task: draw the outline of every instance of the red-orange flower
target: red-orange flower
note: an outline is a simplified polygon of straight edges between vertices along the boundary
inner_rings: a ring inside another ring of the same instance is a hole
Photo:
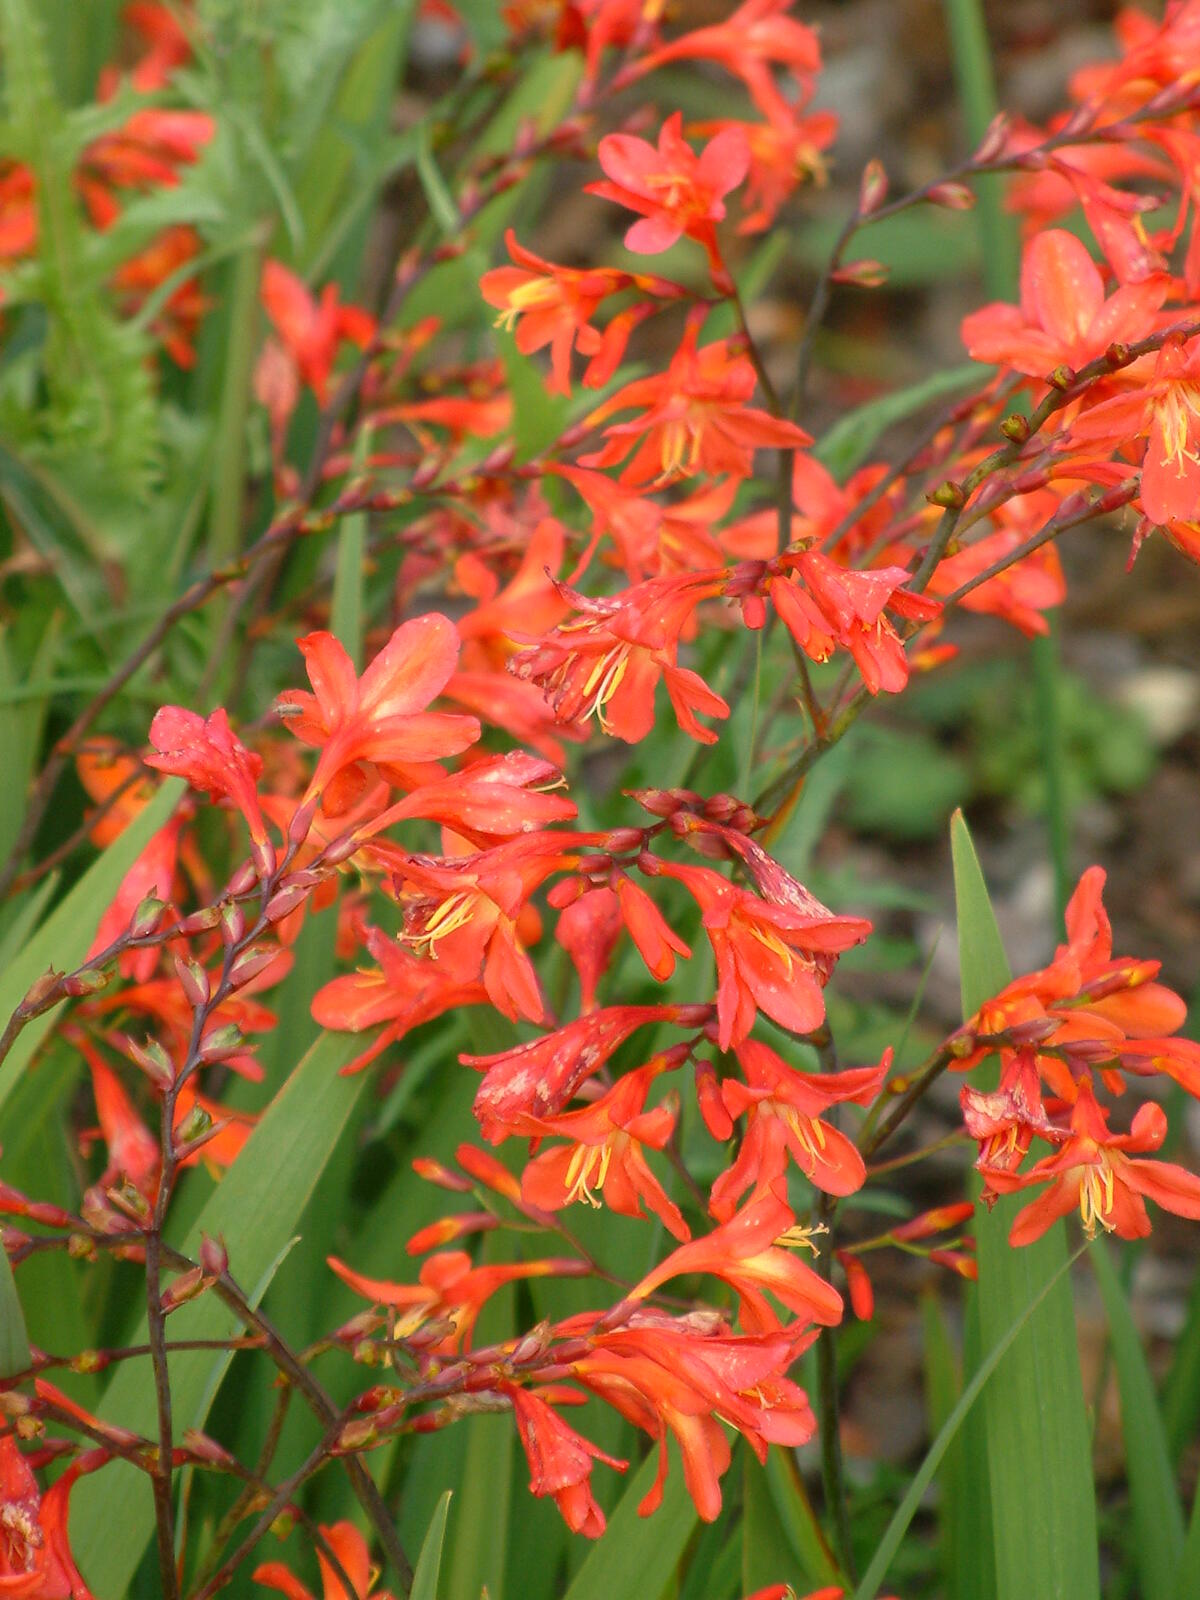
[[[145,759],[147,765],[184,778],[195,788],[230,801],[244,816],[259,854],[269,857],[271,849],[259,804],[256,784],[262,770],[262,758],[246,748],[231,730],[225,710],[220,707],[206,719],[180,706],[163,706],[155,715],[148,734],[154,749]]]
[[[690,1238],[690,1230],[648,1165],[642,1147],[662,1150],[670,1139],[676,1122],[676,1110],[664,1104],[645,1112],[645,1101],[654,1078],[668,1062],[661,1060],[624,1075],[611,1090],[587,1107],[553,1116],[524,1118],[521,1131],[540,1139],[543,1135],[565,1138],[568,1143],[538,1155],[525,1167],[520,1190],[525,1202],[546,1211],[557,1211],[578,1199],[599,1207],[601,1193],[611,1209],[625,1216],[642,1216],[642,1200],[678,1240]]]
[[[69,1468],[44,1495],[40,1493],[34,1476],[11,1431],[0,1435],[0,1594],[15,1600],[95,1600],[75,1565],[68,1543],[68,1509],[70,1493],[78,1476],[102,1462],[102,1453],[92,1451]]]
[[[470,1346],[472,1329],[485,1302],[505,1284],[525,1279],[549,1276],[584,1276],[590,1271],[587,1263],[575,1258],[536,1260],[505,1265],[475,1266],[469,1255],[461,1251],[444,1251],[429,1258],[421,1267],[417,1284],[401,1284],[360,1275],[335,1257],[327,1257],[328,1264],[357,1295],[400,1314],[394,1332],[402,1338],[434,1318],[451,1323],[452,1329],[438,1348],[448,1351]]]
[[[767,1291],[804,1322],[834,1325],[840,1321],[843,1308],[841,1296],[830,1284],[788,1250],[776,1246],[786,1239],[795,1222],[790,1209],[772,1192],[752,1202],[707,1235],[679,1246],[632,1289],[630,1299],[642,1300],[671,1278],[692,1273],[711,1274],[730,1284],[739,1298],[742,1327],[753,1333],[772,1333],[780,1328],[779,1318],[766,1298]]]
[[[537,1394],[511,1383],[498,1386],[510,1399],[521,1443],[531,1470],[530,1490],[537,1497],[552,1495],[570,1530],[594,1539],[604,1532],[607,1522],[591,1491],[590,1477],[594,1462],[598,1460],[620,1472],[625,1471],[629,1463],[608,1455],[563,1422],[557,1411]]]
[[[986,1183],[995,1192],[1008,1193],[1048,1182],[1048,1187],[1017,1214],[1009,1234],[1014,1247],[1035,1241],[1056,1221],[1078,1207],[1086,1234],[1092,1238],[1098,1227],[1124,1238],[1145,1237],[1151,1230],[1144,1202],[1148,1197],[1175,1214],[1200,1221],[1200,1178],[1174,1163],[1139,1159],[1140,1153],[1159,1150],[1167,1134],[1165,1113],[1155,1102],[1144,1103],[1135,1115],[1128,1135],[1110,1134],[1106,1117],[1086,1080],[1081,1086],[1072,1112],[1070,1134],[1061,1150],[1020,1173],[1004,1168],[982,1168]]]
[[[871,924],[863,919],[835,916],[815,901],[812,911],[773,903],[736,886],[710,868],[657,862],[655,871],[679,879],[702,907],[702,922],[716,957],[718,983],[717,1000],[720,1048],[726,1050],[748,1038],[759,1009],[789,1031],[805,1035],[820,1026],[826,1016],[822,992],[838,954],[867,938]]]
[[[547,261],[520,245],[511,229],[506,234],[506,244],[515,266],[495,268],[482,276],[479,287],[486,302],[501,311],[498,324],[514,331],[517,349],[528,356],[549,344],[551,353],[550,393],[570,394],[570,359],[573,348],[591,358],[581,381],[588,387],[601,387],[620,364],[632,327],[654,309],[648,303],[617,314],[602,331],[592,326],[593,317],[606,299],[635,287],[652,294],[677,297],[680,291],[668,281],[607,268],[573,269]]]
[[[373,1583],[378,1574],[372,1565],[366,1540],[350,1522],[342,1521],[329,1525],[319,1525],[319,1530],[353,1586],[349,1594],[322,1549],[318,1545],[317,1556],[321,1576],[323,1600],[369,1600],[393,1600],[389,1592],[373,1589]],[[257,1583],[283,1593],[290,1600],[315,1600],[310,1591],[281,1562],[271,1561],[259,1565],[252,1574]]]
[[[298,739],[322,750],[304,801],[320,799],[327,814],[336,815],[348,809],[367,780],[360,764],[368,761],[381,769],[385,777],[403,787],[414,787],[416,778],[429,775],[428,763],[464,751],[479,738],[479,723],[472,717],[424,710],[452,675],[458,656],[458,636],[448,618],[433,612],[400,625],[359,678],[344,647],[330,632],[313,632],[298,641],[314,693],[291,690],[279,695],[276,707]]]
[[[600,140],[598,156],[607,180],[587,185],[585,191],[612,200],[642,215],[642,220],[632,225],[625,237],[626,248],[639,253],[659,253],[685,235],[704,245],[715,281],[726,288],[730,284],[716,244],[715,224],[725,217],[724,197],[745,179],[751,154],[742,128],[732,125],[710,141],[698,158],[682,135],[682,113],[676,112],[662,125],[656,147],[633,135],[611,134]]]
[[[638,408],[642,415],[628,422],[611,425],[604,431],[608,442],[601,450],[581,458],[583,465],[604,468],[620,463],[634,451],[621,472],[620,482],[631,485],[662,484],[698,473],[746,478],[752,474],[754,452],[760,448],[791,449],[811,443],[811,437],[794,424],[747,404],[757,384],[752,362],[725,339],[697,349],[698,322],[692,318],[666,372],[634,380],[606,400],[587,420],[593,425],[622,410]]]
[[[300,381],[311,388],[320,404],[325,404],[332,367],[343,341],[366,349],[375,334],[375,320],[358,306],[340,304],[337,285],[328,283],[317,300],[300,278],[273,258],[264,264],[261,288],[263,306]]]
[[[815,1187],[834,1195],[847,1195],[859,1189],[865,1180],[865,1165],[854,1143],[819,1115],[837,1103],[852,1101],[866,1105],[878,1092],[891,1064],[888,1056],[878,1066],[825,1074],[804,1073],[792,1068],[766,1044],[746,1039],[736,1051],[747,1081],[727,1077],[721,1085],[722,1100],[730,1118],[747,1117],[746,1133],[733,1165],[717,1178],[710,1197],[710,1211],[719,1221],[729,1221],[741,1196],[753,1185],[753,1200],[786,1178],[789,1155]]]

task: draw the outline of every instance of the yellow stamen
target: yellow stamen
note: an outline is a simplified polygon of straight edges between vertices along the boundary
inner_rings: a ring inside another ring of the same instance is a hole
[[[476,893],[472,890],[462,890],[451,895],[438,906],[425,922],[420,931],[401,935],[403,941],[409,943],[419,952],[436,958],[436,945],[438,941],[469,922],[475,910]]]
[[[612,1155],[611,1145],[607,1142],[601,1146],[578,1145],[570,1160],[565,1178],[568,1204],[581,1200],[594,1208],[600,1208],[602,1203],[596,1191],[603,1191]]]
[[[794,1225],[774,1240],[776,1245],[792,1248],[809,1249],[815,1256],[820,1253],[819,1247],[815,1241],[818,1237],[827,1233],[828,1229],[824,1223],[808,1226]]]
[[[1114,1202],[1114,1181],[1111,1169],[1106,1162],[1101,1168],[1090,1167],[1080,1187],[1080,1210],[1085,1234],[1090,1239],[1095,1238],[1097,1225],[1109,1232],[1115,1231],[1115,1222],[1110,1220]]]

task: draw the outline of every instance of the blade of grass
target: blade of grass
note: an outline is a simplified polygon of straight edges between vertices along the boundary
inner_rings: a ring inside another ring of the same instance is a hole
[[[612,1600],[616,1597],[637,1596],[641,1600],[659,1600],[699,1519],[684,1482],[678,1452],[674,1445],[669,1446],[670,1466],[661,1504],[651,1517],[640,1518],[637,1508],[654,1483],[658,1468],[658,1451],[654,1451],[646,1458],[626,1489],[605,1533],[595,1542],[563,1600]]]
[[[1193,1600],[1200,1591],[1200,1484],[1197,1485],[1185,1543],[1176,1577],[1174,1600]]]
[[[32,1359],[20,1300],[6,1251],[0,1245],[0,1380],[29,1369]]]
[[[865,1574],[854,1593],[853,1600],[874,1600],[924,1495],[969,1410],[1044,1302],[1065,1282],[1068,1269],[1082,1253],[1082,1248],[1066,1260],[993,1346],[971,1378],[923,1460],[888,1527]],[[1038,1586],[1042,1579],[1028,1557],[1028,1527],[1008,1531],[1013,1544],[1026,1550],[1027,1595],[1049,1592]],[[1053,1581],[1070,1586],[1054,1592],[1073,1595],[1088,1592],[1075,1587],[1076,1574],[1068,1572],[1049,1574]]]
[[[415,1569],[410,1600],[437,1600],[439,1578],[448,1511],[452,1497],[452,1491],[446,1490],[439,1499],[420,1550]]]
[[[1177,1464],[1183,1452],[1194,1438],[1200,1421],[1200,1273],[1198,1271],[1189,1297],[1185,1322],[1177,1344],[1163,1390],[1163,1419],[1171,1460]]]
[[[1010,1327],[1032,1305],[1039,1307],[1003,1363],[1002,1382],[991,1388],[985,1401],[985,1435],[999,1600],[1084,1600],[1099,1593],[1098,1553],[1089,1430],[1078,1355],[1072,1292],[1063,1270],[1067,1254],[1065,1226],[1060,1222],[1035,1244],[1015,1251],[1007,1240],[1018,1199],[1010,1196],[976,1214],[980,1357],[987,1364],[999,1329]],[[964,818],[956,813],[951,831],[958,923],[963,1011],[968,1018],[1009,980],[1009,968],[980,867]]]
[[[112,900],[123,878],[150,839],[166,823],[185,789],[182,780],[171,779],[80,879],[0,977],[0,1021],[8,1020],[37,978],[50,968],[67,972],[81,963],[102,916]],[[0,1108],[21,1077],[57,1014],[57,1009],[33,1020],[20,1033],[0,1068]]]
[[[1176,1574],[1184,1547],[1184,1522],[1158,1401],[1128,1301],[1111,1260],[1106,1239],[1093,1240],[1089,1253],[1106,1309],[1120,1397],[1125,1458],[1133,1515],[1132,1563],[1138,1575],[1140,1600],[1173,1600]]]

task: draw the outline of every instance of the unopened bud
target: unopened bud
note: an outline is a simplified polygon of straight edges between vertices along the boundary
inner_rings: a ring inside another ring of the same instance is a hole
[[[210,1236],[202,1233],[198,1257],[199,1264],[205,1275],[211,1278],[220,1278],[228,1271],[229,1259],[223,1238],[214,1239]]]
[[[176,930],[179,935],[189,937],[212,930],[217,927],[221,919],[221,908],[217,905],[202,908],[190,914],[179,923]]]
[[[887,280],[889,273],[889,268],[879,260],[872,258],[862,258],[842,264],[830,274],[831,282],[865,288],[874,288],[882,286]]]
[[[139,904],[135,911],[129,927],[129,935],[133,938],[143,938],[153,933],[166,909],[165,903],[153,894],[146,896]]]
[[[877,209],[885,200],[888,192],[888,178],[881,162],[874,158],[865,165],[860,181],[858,210],[860,216],[867,217]]]
[[[244,1037],[240,1029],[234,1024],[225,1024],[205,1035],[198,1053],[198,1059],[205,1064],[217,1062],[227,1058],[238,1051],[244,1043]]]
[[[71,1259],[91,1262],[95,1260],[97,1255],[97,1248],[93,1240],[85,1234],[75,1233],[69,1236],[67,1246],[68,1255]]]
[[[347,1453],[362,1449],[374,1442],[377,1437],[377,1429],[373,1419],[364,1418],[351,1421],[344,1426],[338,1436],[334,1449],[339,1453]]]
[[[182,1441],[185,1448],[192,1457],[218,1467],[227,1467],[235,1464],[234,1457],[216,1441],[206,1434],[197,1429],[189,1428],[183,1432]]]
[[[1002,113],[992,119],[974,155],[974,162],[981,164],[989,163],[1000,157],[1006,149],[1010,128],[1010,120],[1006,114]]]
[[[965,495],[961,486],[948,478],[926,496],[930,503],[946,509],[960,510],[965,504]]]
[[[200,1267],[194,1267],[182,1273],[161,1292],[160,1305],[164,1314],[168,1314],[179,1306],[196,1298],[206,1290],[209,1286]]]
[[[972,189],[963,183],[955,181],[946,181],[935,185],[927,191],[926,198],[930,203],[948,209],[961,211],[972,209],[976,203],[976,197]]]
[[[164,1047],[156,1040],[149,1038],[142,1043],[127,1038],[123,1041],[126,1053],[133,1062],[140,1067],[158,1087],[168,1087],[174,1082],[175,1072],[173,1065]]]
[[[272,923],[280,921],[305,903],[311,891],[305,885],[288,884],[273,895],[268,902],[264,912],[267,922]]]
[[[85,968],[66,977],[62,984],[63,991],[73,999],[97,992],[105,987],[110,980],[111,974],[99,968]]]
[[[1107,348],[1104,354],[1107,365],[1115,371],[1129,364],[1132,358],[1129,346],[1125,343],[1118,341],[1114,341]]]
[[[222,904],[220,921],[222,942],[227,946],[234,946],[244,937],[246,926],[246,919],[243,907],[237,901],[230,901]]]
[[[1065,392],[1070,390],[1076,382],[1076,373],[1071,367],[1062,363],[1049,374],[1047,381],[1050,386],[1060,392]]]
[[[175,972],[188,1003],[195,1009],[200,1009],[207,1005],[210,998],[211,990],[208,975],[198,962],[177,955],[174,960]]]
[[[908,1242],[924,1239],[959,1226],[973,1216],[974,1208],[972,1201],[964,1201],[931,1209],[892,1229],[892,1238]]]
[[[455,1192],[468,1192],[472,1187],[470,1181],[454,1173],[439,1162],[430,1158],[418,1157],[413,1160],[412,1167],[419,1177],[440,1187]]]
[[[1023,443],[1028,439],[1030,430],[1028,420],[1019,413],[1013,413],[1005,418],[999,425],[1001,433],[1013,443]]]
[[[236,897],[251,890],[259,880],[259,874],[251,861],[245,861],[236,871],[230,879],[226,887],[226,893],[231,896]]]

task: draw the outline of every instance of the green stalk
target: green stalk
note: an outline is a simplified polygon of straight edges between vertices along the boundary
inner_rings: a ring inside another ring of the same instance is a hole
[[[1070,821],[1065,782],[1065,749],[1059,712],[1061,667],[1057,639],[1054,632],[1033,641],[1030,654],[1045,792],[1045,813],[1055,885],[1055,923],[1060,930],[1070,884]],[[990,47],[981,0],[943,0],[964,127],[969,144],[976,147],[999,110]],[[1020,271],[1016,229],[1004,210],[1003,177],[995,175],[977,180],[977,213],[982,247],[985,290],[992,299],[1013,299]]]
[[[246,458],[246,430],[258,309],[261,246],[257,240],[240,253],[233,264],[230,297],[229,330],[217,428],[208,535],[210,564],[219,567],[236,556],[242,545]]]

